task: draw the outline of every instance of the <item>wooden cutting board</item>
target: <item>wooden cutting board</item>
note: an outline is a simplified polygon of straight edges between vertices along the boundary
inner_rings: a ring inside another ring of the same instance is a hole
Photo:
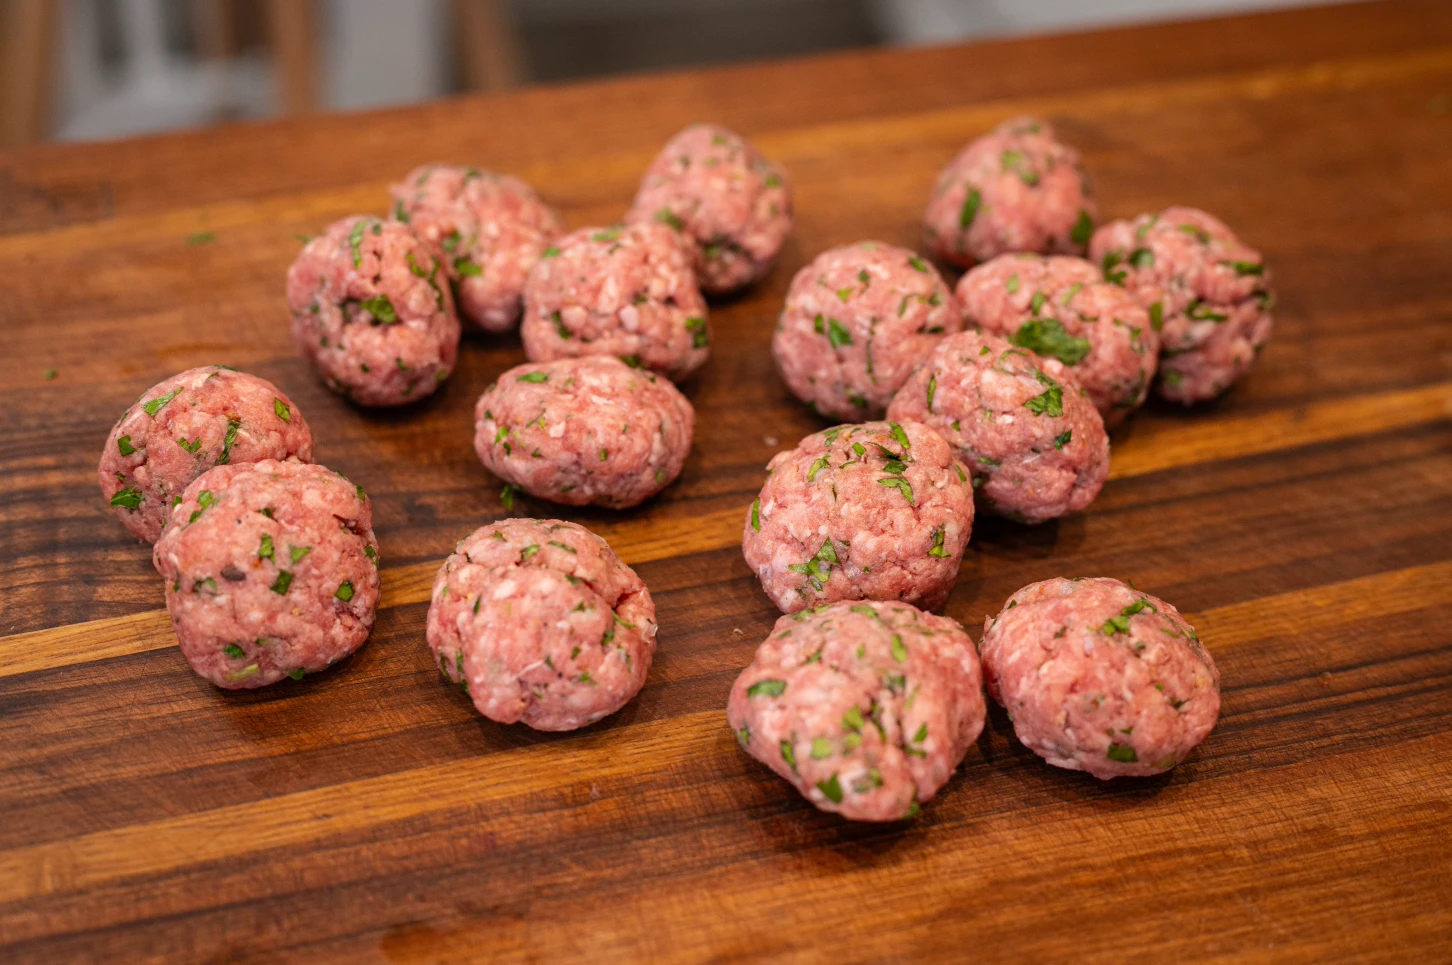
[[[373,114],[304,119],[89,146],[51,146],[0,155],[0,494],[0,961],[19,962],[823,961],[1452,960],[1452,4],[1429,0],[1375,4],[923,51],[873,52],[536,90]],[[947,613],[975,629],[1021,584],[1059,574],[1133,579],[1191,614],[1225,677],[1221,725],[1187,762],[1163,778],[1106,783],[1046,766],[1018,745],[998,711],[959,772],[915,822],[867,827],[820,813],[736,747],[722,713],[729,686],[777,616],[739,555],[739,527],[771,454],[822,426],[781,387],[767,349],[790,275],[824,247],[871,237],[911,246],[933,174],[963,142],[1019,111],[1047,116],[1084,154],[1108,217],[1188,202],[1218,213],[1267,256],[1280,289],[1276,336],[1253,375],[1218,403],[1187,411],[1153,403],[1114,435],[1113,478],[1089,512],[1038,528],[980,520]],[[687,389],[700,419],[683,479],[634,512],[568,511],[522,498],[523,514],[565,515],[600,531],[647,581],[659,605],[660,649],[643,693],[619,714],[584,732],[551,736],[483,721],[433,670],[422,639],[429,581],[455,540],[506,511],[470,448],[472,402],[494,375],[523,358],[516,338],[467,337],[456,374],[436,397],[403,411],[359,412],[324,391],[290,347],[281,283],[298,242],[339,215],[384,209],[386,184],[421,161],[461,161],[526,176],[579,227],[619,217],[648,158],[676,128],[700,118],[736,127],[791,171],[800,223],[773,275],[749,294],[713,307],[713,358]],[[129,538],[99,499],[94,467],[110,424],[143,390],[170,373],[213,361],[244,368],[285,386],[316,430],[318,460],[362,482],[373,496],[384,563],[384,600],[370,644],[330,672],[251,693],[224,694],[190,673],[175,648],[147,549]]]

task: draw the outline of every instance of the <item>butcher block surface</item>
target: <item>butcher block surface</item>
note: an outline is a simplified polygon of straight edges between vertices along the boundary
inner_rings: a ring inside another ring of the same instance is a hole
[[[537,89],[370,114],[307,118],[112,143],[0,152],[0,776],[0,961],[15,962],[451,963],[455,962],[1448,961],[1452,943],[1452,4],[1394,1],[946,48],[866,52]],[[1020,745],[998,709],[957,773],[915,821],[860,826],[820,812],[738,747],[723,713],[730,686],[778,615],[740,555],[741,526],[772,454],[825,426],[785,391],[769,357],[770,338],[790,276],[825,247],[871,238],[912,247],[934,174],[966,140],[1021,112],[1042,116],[1083,153],[1107,219],[1187,203],[1216,213],[1265,255],[1279,289],[1275,336],[1252,373],[1218,402],[1188,410],[1153,402],[1113,434],[1112,477],[1090,510],[1034,529],[981,515],[946,612],[974,632],[1022,584],[1054,576],[1117,576],[1176,604],[1196,626],[1224,676],[1220,726],[1181,766],[1158,778],[1104,781],[1049,767]],[[457,371],[436,396],[405,409],[363,412],[325,391],[291,346],[282,280],[299,242],[341,215],[385,210],[388,184],[421,162],[460,162],[524,176],[578,228],[620,218],[649,159],[672,132],[698,118],[734,127],[787,169],[796,186],[798,225],[773,273],[752,291],[712,306],[711,361],[684,388],[699,413],[694,449],[678,483],[634,511],[575,510],[520,496],[511,514],[471,448],[473,402],[494,376],[524,359],[517,337],[465,336]],[[331,670],[254,692],[224,693],[191,673],[177,650],[149,552],[119,525],[100,496],[95,467],[109,427],[144,390],[172,372],[214,362],[269,378],[294,398],[315,431],[317,460],[363,484],[374,501],[384,595],[370,643]],[[432,574],[458,538],[507,514],[570,518],[598,532],[642,575],[659,605],[660,645],[644,691],[618,714],[578,733],[544,734],[485,721],[431,663],[423,634]]]

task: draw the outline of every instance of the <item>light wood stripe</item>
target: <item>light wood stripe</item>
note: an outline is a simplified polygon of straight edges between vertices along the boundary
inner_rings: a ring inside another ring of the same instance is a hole
[[[175,646],[176,640],[166,610],[155,610],[121,617],[107,618],[0,638],[0,677],[36,672],[51,668],[108,659]],[[594,528],[629,565],[633,565],[724,548],[739,542],[745,513],[744,507],[701,514],[684,519],[674,518],[623,522]],[[435,576],[442,560],[382,569],[381,609],[429,601]]]
[[[1146,432],[1137,432],[1113,451],[1111,479],[1121,479],[1166,470],[1256,455],[1452,419],[1452,382],[1417,389],[1342,399],[1188,426],[1163,423]],[[113,658],[176,645],[167,613],[160,610],[0,637],[0,677]],[[739,542],[745,506],[687,518],[629,521],[595,528],[628,564],[637,564],[727,548]],[[438,561],[384,569],[381,608],[413,604],[428,601]]]
[[[1147,432],[1131,426],[1132,438],[1112,451],[1110,479],[1118,479],[1198,464],[1241,458],[1452,419],[1452,383],[1442,383],[1415,389],[1323,401],[1251,415],[1226,417],[1188,426],[1159,421]]]
[[[0,904],[94,887],[125,878],[176,871],[191,866],[324,839],[422,815],[540,793],[541,788],[631,775],[635,778],[690,765],[724,729],[722,710],[716,709],[624,726],[607,732],[587,732],[563,740],[341,784],[0,852]],[[1331,630],[1378,614],[1411,612],[1452,604],[1452,560],[1274,596],[1188,615],[1213,653],[1278,635]]]

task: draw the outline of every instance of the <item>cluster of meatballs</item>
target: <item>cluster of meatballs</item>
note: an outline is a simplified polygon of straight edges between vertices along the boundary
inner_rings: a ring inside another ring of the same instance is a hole
[[[819,807],[859,821],[909,818],[945,784],[985,725],[985,691],[1008,710],[1021,741],[1050,763],[1104,777],[1158,774],[1177,765],[1211,730],[1219,713],[1219,673],[1194,631],[1170,604],[1112,579],[1053,579],[1018,590],[975,643],[956,621],[929,613],[949,599],[978,510],[1033,525],[1088,507],[1109,475],[1109,431],[1155,391],[1185,404],[1215,397],[1245,373],[1270,335],[1272,298],[1261,257],[1211,215],[1186,207],[1103,225],[1077,153],[1042,122],[1019,117],[967,145],[940,174],[924,217],[924,243],[937,261],[968,269],[953,289],[931,261],[908,249],[870,240],[825,251],[793,277],[771,347],[786,388],[834,425],[777,454],[743,524],[743,556],[783,615],[731,690],[727,716],[740,744]],[[635,507],[678,478],[692,445],[696,411],[677,385],[707,362],[712,338],[707,299],[756,283],[770,270],[794,224],[787,174],[731,130],[699,123],[676,134],[650,165],[621,223],[566,232],[562,219],[522,180],[469,167],[425,165],[394,186],[388,215],[344,217],[307,242],[286,275],[293,341],[327,386],[360,407],[405,405],[432,394],[454,371],[463,326],[497,334],[518,326],[528,362],[501,373],[475,403],[474,447],[482,464],[503,482],[506,509],[516,489],[565,506]],[[144,394],[111,430],[98,472],[104,495],[128,529],[151,544],[183,655],[197,673],[222,688],[256,688],[327,668],[367,640],[379,598],[378,551],[365,490],[313,461],[313,437],[297,405],[269,381],[214,365],[175,375]],[[569,520],[513,518],[484,525],[460,542],[436,575],[425,635],[434,664],[489,719],[551,731],[584,727],[622,708],[643,686],[656,648],[656,609],[644,582],[597,536]]]

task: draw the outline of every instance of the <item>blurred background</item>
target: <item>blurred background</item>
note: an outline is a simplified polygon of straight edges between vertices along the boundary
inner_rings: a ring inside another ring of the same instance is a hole
[[[435,98],[462,91],[489,90],[630,72],[723,63],[876,45],[917,45],[1298,5],[1306,0],[159,0],[0,0],[0,146],[51,140],[90,140],[213,124],[232,119],[386,106]]]

